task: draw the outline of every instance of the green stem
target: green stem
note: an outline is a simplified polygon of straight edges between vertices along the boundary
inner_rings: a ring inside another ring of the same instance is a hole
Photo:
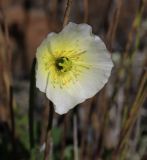
[[[34,105],[35,89],[36,84],[35,75],[35,70],[36,62],[36,58],[34,58],[32,65],[30,79],[30,83],[29,98],[29,114],[28,112],[29,120],[29,131],[30,145],[30,149],[33,149],[34,147],[35,140],[34,139]]]
[[[49,112],[48,119],[49,117],[48,122],[48,123],[46,135],[45,149],[44,156],[44,160],[48,160],[49,159],[52,148],[51,139],[51,133],[53,121],[54,109],[53,103],[50,101],[49,102],[49,108],[50,106]]]

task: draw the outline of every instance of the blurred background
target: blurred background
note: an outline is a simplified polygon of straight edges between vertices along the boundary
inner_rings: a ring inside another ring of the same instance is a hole
[[[89,99],[67,114],[62,116],[54,114],[51,141],[51,146],[50,159],[57,160],[78,160],[76,154],[80,160],[147,160],[147,104],[146,100],[147,92],[147,0],[137,0],[73,0],[69,17],[69,21],[77,23],[87,23],[91,25],[94,33],[100,36],[105,43],[108,49],[112,54],[112,58],[115,65],[108,83],[95,97]],[[44,94],[34,87],[30,89],[31,69],[32,63],[36,53],[36,49],[49,32],[59,32],[62,27],[67,0],[0,0],[0,160],[42,160],[44,153],[43,148],[48,120],[49,107],[49,103]]]

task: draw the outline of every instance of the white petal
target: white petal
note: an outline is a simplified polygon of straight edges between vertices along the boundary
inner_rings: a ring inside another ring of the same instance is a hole
[[[90,43],[90,40],[88,44],[88,42],[84,42],[87,47],[87,51],[84,56],[86,56],[85,63],[86,65],[91,64],[91,65],[90,69],[85,72],[84,71],[81,75],[81,77],[79,82],[82,87],[84,93],[85,91],[85,99],[86,97],[88,98],[93,96],[107,83],[108,79],[110,76],[113,65],[110,54],[107,50],[104,43],[102,41],[99,37],[95,36],[94,39],[92,38]],[[83,63],[84,65],[84,62]]]
[[[94,36],[94,38],[92,35],[91,39],[87,40],[88,41],[83,40],[82,44],[79,44],[83,47],[82,48],[86,47],[85,48],[84,50],[86,51],[83,57],[85,58],[83,62],[84,63],[90,64],[94,65],[98,67],[99,66],[109,67],[112,68],[113,66],[112,60],[111,59],[111,55],[107,49],[104,43],[98,36]]]
[[[47,82],[48,72],[44,70],[44,66],[43,68],[37,61],[36,74],[36,87],[40,89],[40,91],[45,92],[47,86]]]
[[[75,93],[74,94],[70,94],[68,91],[68,90],[63,89],[59,88],[53,88],[51,84],[50,83],[49,81],[46,93],[47,97],[54,103],[55,107],[55,112],[59,114],[63,114],[67,113],[67,112],[78,104],[84,101],[85,100],[78,95],[77,97]]]
[[[63,37],[65,34],[66,38],[67,36],[71,38],[75,38],[75,37],[76,36],[78,36],[78,37],[76,37],[76,40],[79,36],[80,38],[81,37],[83,38],[84,35],[84,38],[91,36],[92,34],[92,29],[90,25],[86,24],[82,23],[84,24],[76,24],[71,22],[67,24],[60,33]]]
[[[88,74],[84,74],[82,75],[82,79],[80,79],[79,83],[81,84],[83,92],[85,91],[85,98],[89,98],[93,96],[104,87],[104,86],[107,82],[111,72],[111,69],[107,68],[103,69],[105,68],[94,68],[90,70],[86,73]]]
[[[36,87],[40,89],[40,91],[45,92],[47,86],[48,72],[45,68],[45,64],[48,60],[48,57],[52,55],[50,55],[51,53],[49,45],[52,37],[53,38],[56,34],[54,33],[50,33],[48,36],[41,44],[37,49],[36,57],[37,61],[36,68]]]
[[[86,47],[80,44],[83,44],[83,40],[86,41],[87,39],[91,39],[91,36],[95,37],[94,36],[93,34],[92,36],[92,30],[91,26],[90,26],[86,24],[78,24],[70,23],[55,37],[57,38],[52,39],[51,43],[51,47],[53,51],[57,52],[62,51],[67,51],[71,50],[78,51]]]

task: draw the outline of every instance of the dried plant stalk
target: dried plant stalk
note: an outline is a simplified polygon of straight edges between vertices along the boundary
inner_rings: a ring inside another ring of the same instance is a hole
[[[65,11],[63,23],[63,28],[68,22],[70,13],[72,2],[72,0],[67,0],[67,5]]]
[[[88,15],[89,9],[88,0],[83,0],[84,6],[84,22],[87,23],[88,21]]]

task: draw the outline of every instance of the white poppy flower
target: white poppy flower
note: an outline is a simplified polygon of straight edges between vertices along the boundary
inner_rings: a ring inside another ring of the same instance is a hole
[[[110,54],[106,49],[105,45],[99,37],[92,34],[92,29],[89,25],[85,24],[80,24],[70,23],[65,26],[63,30],[59,34],[54,33],[50,33],[47,37],[41,44],[38,48],[36,56],[37,60],[36,77],[36,86],[41,90],[39,91],[45,92],[47,97],[54,103],[55,107],[55,112],[59,114],[63,114],[67,112],[71,109],[78,104],[95,95],[107,82],[111,72],[113,65]]]

